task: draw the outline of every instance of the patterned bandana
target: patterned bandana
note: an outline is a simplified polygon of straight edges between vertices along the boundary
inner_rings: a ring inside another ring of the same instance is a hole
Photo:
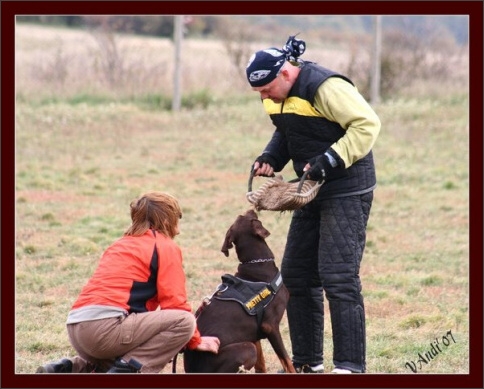
[[[304,53],[306,46],[305,42],[294,37],[296,36],[290,36],[281,50],[274,47],[258,51],[252,55],[246,68],[247,79],[252,87],[258,87],[266,85],[276,78],[286,61],[303,62],[303,61],[297,58]]]

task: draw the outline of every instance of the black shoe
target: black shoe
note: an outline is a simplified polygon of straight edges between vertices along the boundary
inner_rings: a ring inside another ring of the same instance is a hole
[[[315,365],[313,366],[306,364],[302,365],[294,365],[295,369],[297,373],[324,373],[324,368],[323,364]]]
[[[36,373],[72,373],[72,364],[71,360],[65,358],[61,360],[60,361],[47,364],[39,367],[36,371]]]
[[[132,358],[127,362],[120,358],[117,358],[115,361],[114,366],[110,368],[107,372],[108,373],[140,373],[141,368],[142,364],[136,360]]]
[[[294,364],[294,367],[296,371],[296,373],[324,373],[324,367],[322,364],[318,365],[314,365],[312,366],[307,364],[303,365]],[[277,373],[285,373],[285,371],[283,370],[278,370]]]

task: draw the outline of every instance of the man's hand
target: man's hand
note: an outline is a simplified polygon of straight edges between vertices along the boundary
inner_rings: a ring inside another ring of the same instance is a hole
[[[312,180],[320,181],[323,180],[327,181],[346,176],[348,174],[345,168],[339,164],[336,158],[332,155],[330,151],[326,151],[324,154],[316,156],[310,160],[306,165],[303,170],[305,172],[309,170],[308,177]]]
[[[273,157],[268,154],[263,154],[257,158],[252,167],[255,176],[263,176],[270,177],[274,176],[274,167],[276,163]]]

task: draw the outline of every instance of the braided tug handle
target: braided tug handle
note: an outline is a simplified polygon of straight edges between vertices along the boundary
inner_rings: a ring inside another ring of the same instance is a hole
[[[308,171],[304,173],[300,180],[296,179],[284,183],[282,176],[275,176],[266,181],[257,191],[252,191],[252,184],[254,173],[252,168],[250,175],[248,185],[248,191],[246,195],[249,202],[258,210],[267,210],[288,211],[298,209],[310,202],[315,198],[320,188],[324,182],[324,180],[319,181],[307,180]]]

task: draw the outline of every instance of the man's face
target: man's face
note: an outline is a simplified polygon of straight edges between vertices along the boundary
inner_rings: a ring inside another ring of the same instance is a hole
[[[253,87],[252,90],[260,93],[261,99],[271,99],[275,103],[282,103],[286,98],[292,85],[288,81],[287,72],[282,71],[274,80],[267,84],[263,86],[259,87]]]

